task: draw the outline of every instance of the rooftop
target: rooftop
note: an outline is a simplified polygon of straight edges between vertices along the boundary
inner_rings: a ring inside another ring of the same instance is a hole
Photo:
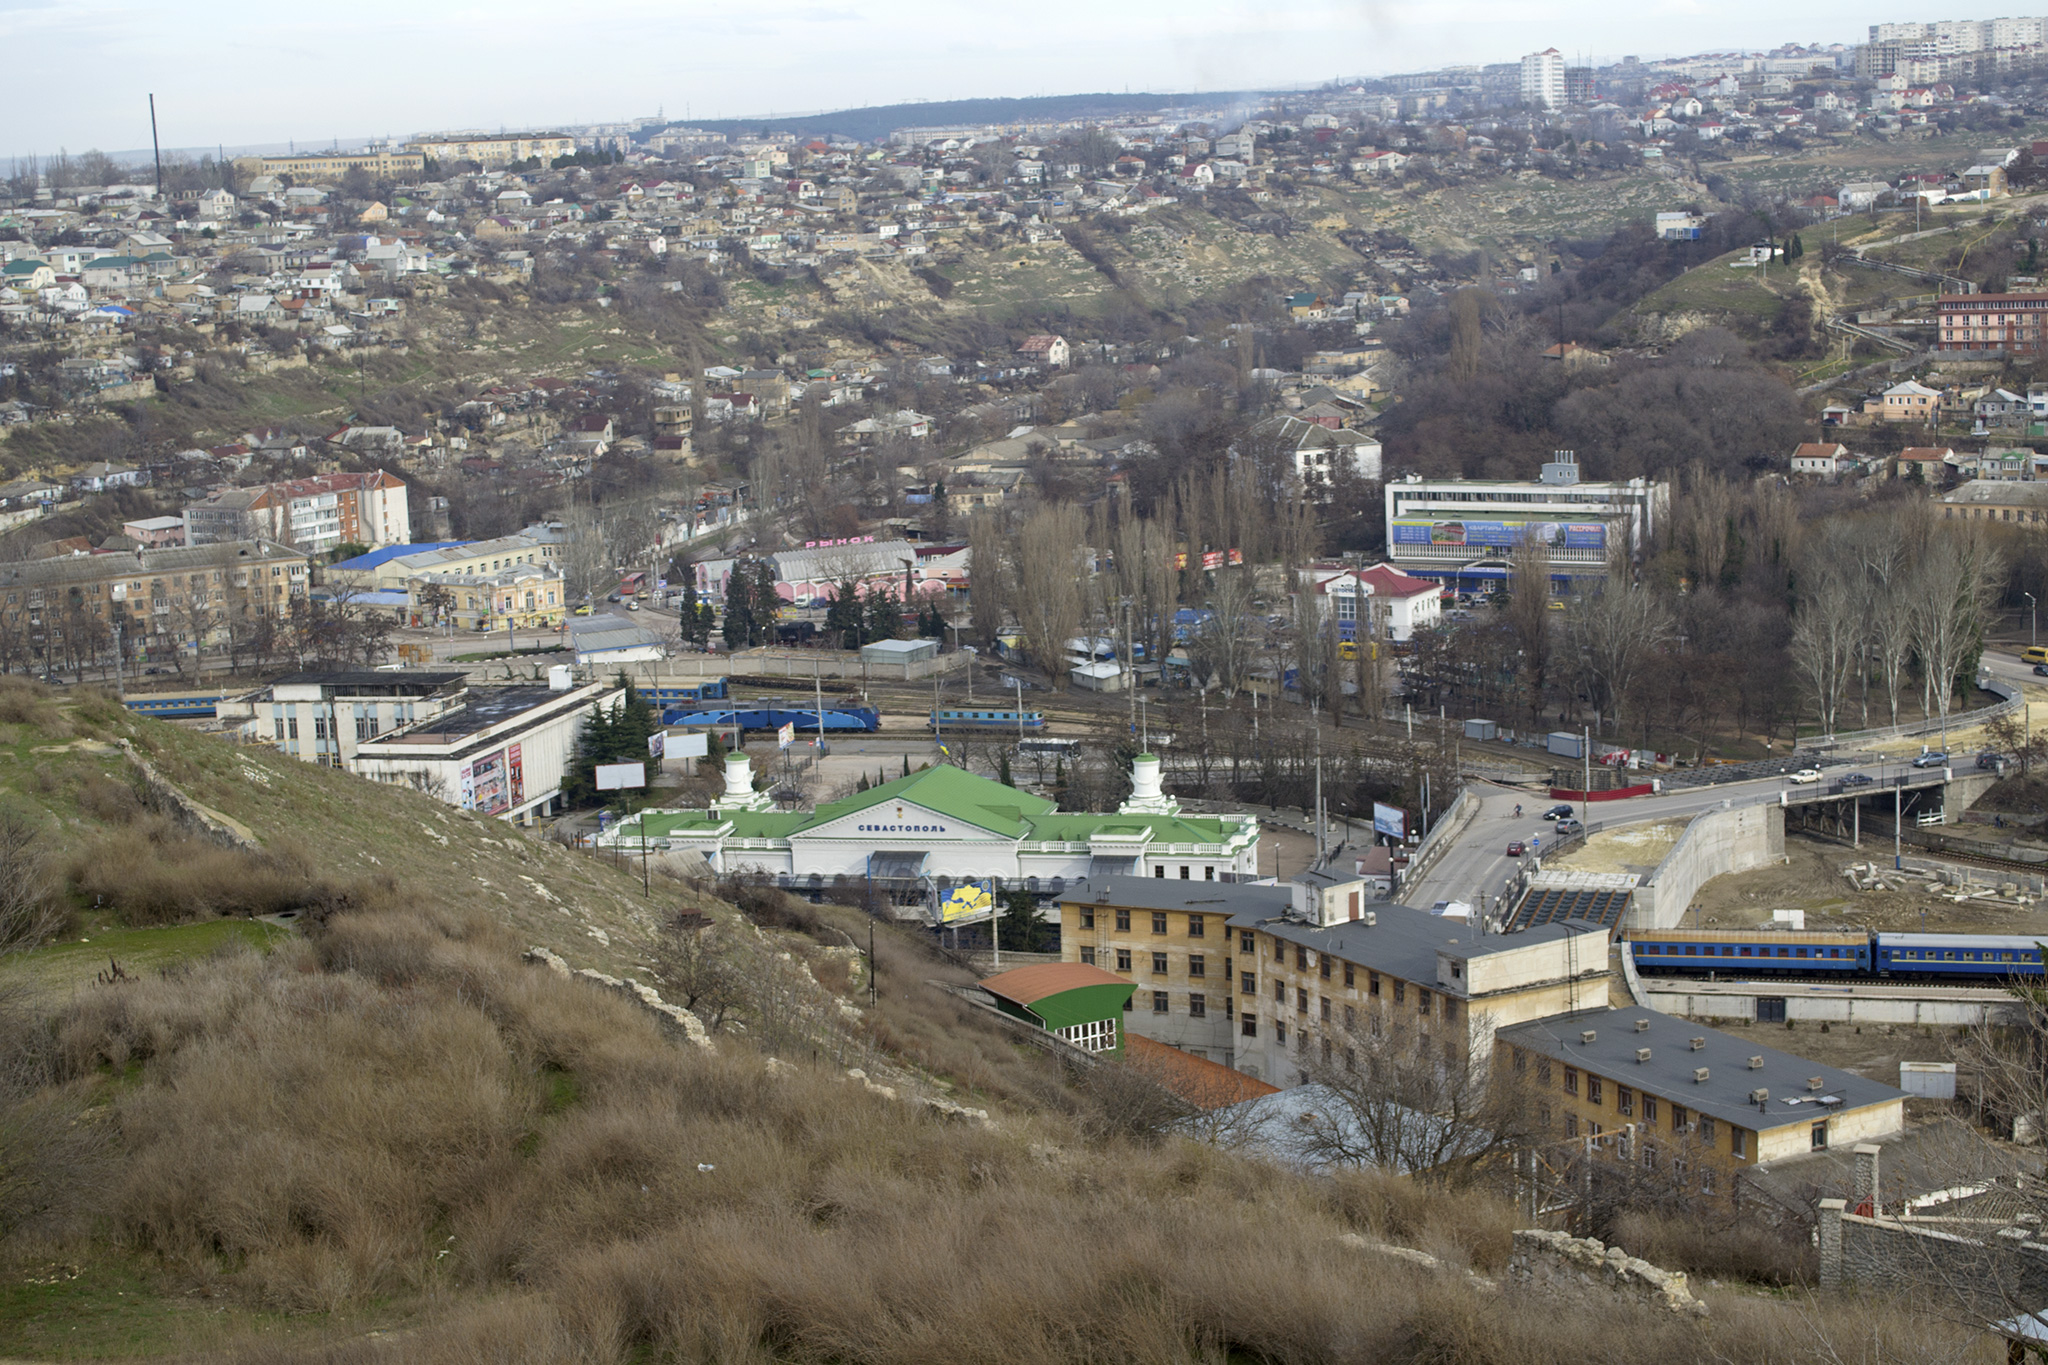
[[[1902,1090],[1689,1021],[1640,1007],[1559,1015],[1499,1030],[1500,1040],[1666,1097],[1697,1112],[1750,1129],[1769,1129],[1903,1098]],[[1751,1103],[1752,1091],[1769,1090],[1765,1104]],[[1708,1079],[1695,1079],[1703,1067]]]
[[[1130,981],[1090,964],[1060,962],[1034,964],[995,975],[978,982],[984,990],[1021,1006],[1027,1006],[1053,995],[1071,990],[1095,986],[1128,986]]]
[[[1962,505],[2015,506],[2023,504],[2038,506],[2048,505],[2048,482],[2024,480],[1970,480],[1938,499],[1946,505]]]

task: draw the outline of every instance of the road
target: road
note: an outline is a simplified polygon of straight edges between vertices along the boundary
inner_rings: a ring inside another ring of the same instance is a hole
[[[1497,897],[1523,862],[1504,853],[1511,840],[1539,838],[1543,847],[1556,843],[1554,826],[1540,819],[1541,811],[1559,803],[1526,790],[1479,782],[1470,788],[1481,802],[1478,814],[1419,882],[1402,892],[1403,903],[1426,909],[1445,899],[1476,903],[1476,896]],[[1605,826],[1692,816],[1711,809],[1776,802],[1780,793],[1794,787],[1786,778],[1779,777],[1692,788],[1592,805],[1591,822]],[[1875,789],[1900,774],[1912,774],[1910,762],[1882,761],[1875,756],[1869,762],[1827,768],[1825,780],[1833,783],[1854,772],[1871,777]],[[1518,804],[1524,809],[1521,818],[1513,814]]]

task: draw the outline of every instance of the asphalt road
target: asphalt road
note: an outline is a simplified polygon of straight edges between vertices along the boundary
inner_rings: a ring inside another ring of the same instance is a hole
[[[1403,903],[1426,909],[1445,899],[1476,903],[1477,895],[1498,896],[1523,862],[1504,853],[1511,840],[1539,838],[1543,847],[1556,843],[1554,826],[1539,817],[1542,811],[1561,802],[1523,790],[1489,784],[1473,784],[1481,803],[1478,814],[1421,880],[1402,894]],[[1685,788],[1663,794],[1592,804],[1589,822],[1606,826],[1694,815],[1710,809],[1775,802],[1781,792],[1794,787],[1786,778],[1777,777],[1713,786]],[[1882,761],[1873,756],[1871,762],[1825,768],[1824,781],[1832,783],[1852,773],[1866,774],[1876,786],[1913,771],[1908,762]],[[1512,814],[1518,804],[1524,809],[1519,819]]]

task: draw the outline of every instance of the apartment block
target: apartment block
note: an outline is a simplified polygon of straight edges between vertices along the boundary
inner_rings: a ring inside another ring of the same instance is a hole
[[[186,543],[197,546],[253,537],[275,540],[310,553],[324,553],[346,543],[374,547],[408,541],[410,525],[407,485],[395,475],[380,469],[366,473],[329,474],[251,487],[221,490],[184,509]]]

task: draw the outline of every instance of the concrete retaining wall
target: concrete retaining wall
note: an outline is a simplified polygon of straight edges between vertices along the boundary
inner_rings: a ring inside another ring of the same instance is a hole
[[[1738,990],[1701,991],[1684,982],[1653,976],[1641,978],[1645,1006],[1665,1013],[1703,1021],[1755,1021],[1758,996],[1784,999],[1786,1022],[1837,1025],[1897,1025],[1954,1028],[1974,1027],[1987,1022],[2011,1022],[2019,1017],[2013,1001],[1959,999],[1930,992],[1925,998],[1853,996],[1841,993],[1803,994],[1804,985],[1761,983]]]
[[[1634,891],[1622,927],[1634,930],[1657,930],[1676,927],[1700,886],[1715,876],[1750,870],[1780,861],[1784,856],[1784,810],[1775,804],[1711,810],[1695,817],[1651,877]]]

